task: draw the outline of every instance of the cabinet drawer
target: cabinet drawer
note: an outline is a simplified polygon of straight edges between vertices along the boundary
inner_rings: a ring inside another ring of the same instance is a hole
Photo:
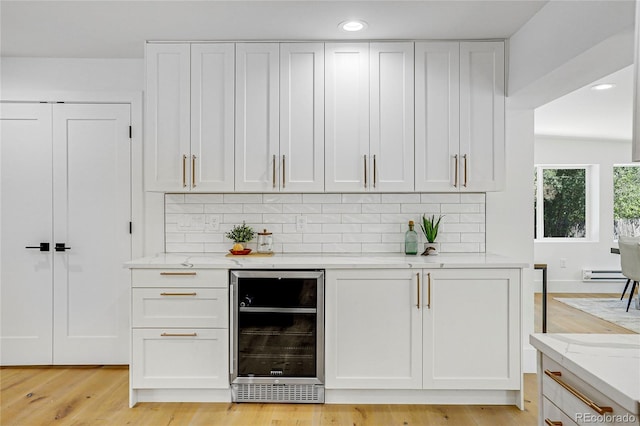
[[[542,395],[554,404],[571,419],[580,425],[611,425],[624,424],[638,425],[638,416],[630,414],[622,407],[571,372],[548,357],[543,355],[542,362]],[[610,407],[611,411],[599,413],[550,376],[554,376],[560,381],[601,408]],[[547,374],[546,372],[559,372],[560,376]]]
[[[133,288],[132,293],[132,327],[163,327],[228,328],[228,311],[229,307],[228,292],[227,288]]]
[[[133,329],[132,334],[132,341],[133,356],[131,370],[132,388],[164,388],[183,389],[206,388],[229,388],[229,366],[229,341],[228,330],[224,329]]]
[[[547,421],[550,421],[552,424],[560,426],[557,422],[559,422],[564,426],[574,426],[579,425],[571,419],[550,401],[545,397],[543,397],[542,406],[543,404],[542,418],[540,423],[544,425],[548,425]]]
[[[132,272],[132,287],[205,287],[224,288],[228,287],[228,270],[216,269],[134,269]]]

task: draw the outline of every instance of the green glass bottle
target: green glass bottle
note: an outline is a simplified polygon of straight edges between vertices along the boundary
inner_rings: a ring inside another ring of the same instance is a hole
[[[416,255],[418,251],[418,235],[414,228],[414,222],[409,220],[409,230],[405,234],[405,255]]]

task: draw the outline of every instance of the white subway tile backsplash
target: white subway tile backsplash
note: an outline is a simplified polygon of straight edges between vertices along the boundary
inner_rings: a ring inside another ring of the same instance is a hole
[[[342,194],[342,203],[375,203],[379,204],[381,201],[381,194]]]
[[[295,203],[299,204],[302,203],[302,194],[263,194],[263,202],[266,204],[288,204]]]
[[[361,204],[322,204],[322,213],[361,213]]]
[[[262,203],[263,199],[262,194],[224,194],[223,199],[225,203]]]
[[[199,252],[226,253],[233,243],[223,235],[235,225],[245,222],[257,232],[265,228],[274,233],[274,251],[292,253],[403,253],[404,237],[409,219],[414,221],[422,242],[424,238],[419,226],[422,214],[443,215],[438,238],[442,252],[485,252],[485,194],[472,193],[456,194],[434,194],[428,193],[394,194],[165,194],[165,248],[167,252]],[[297,217],[304,217],[306,222],[301,229],[297,223]],[[247,245],[255,248],[255,240]]]

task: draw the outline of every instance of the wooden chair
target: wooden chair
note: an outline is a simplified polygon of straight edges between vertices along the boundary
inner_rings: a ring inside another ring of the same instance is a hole
[[[622,294],[621,299],[622,300],[630,283],[632,282],[629,298],[626,311],[628,312],[636,288],[640,281],[640,238],[634,237],[624,237],[620,236],[618,241],[620,252],[622,274],[628,279]]]

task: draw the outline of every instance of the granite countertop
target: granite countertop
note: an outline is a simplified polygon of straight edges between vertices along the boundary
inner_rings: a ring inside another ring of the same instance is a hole
[[[634,415],[640,414],[640,334],[532,334],[529,342],[537,349],[561,365],[574,373],[586,382],[608,396]]]
[[[306,268],[311,269],[321,268],[336,269],[363,268],[414,268],[418,269],[441,268],[516,268],[531,267],[529,263],[496,255],[481,253],[453,253],[425,256],[408,256],[399,254],[276,254],[267,257],[253,256],[243,256],[225,257],[225,253],[196,254],[192,253],[160,253],[156,255],[132,260],[126,263],[124,267],[133,268],[198,268],[223,269],[246,268],[273,269],[283,268],[300,269]]]

